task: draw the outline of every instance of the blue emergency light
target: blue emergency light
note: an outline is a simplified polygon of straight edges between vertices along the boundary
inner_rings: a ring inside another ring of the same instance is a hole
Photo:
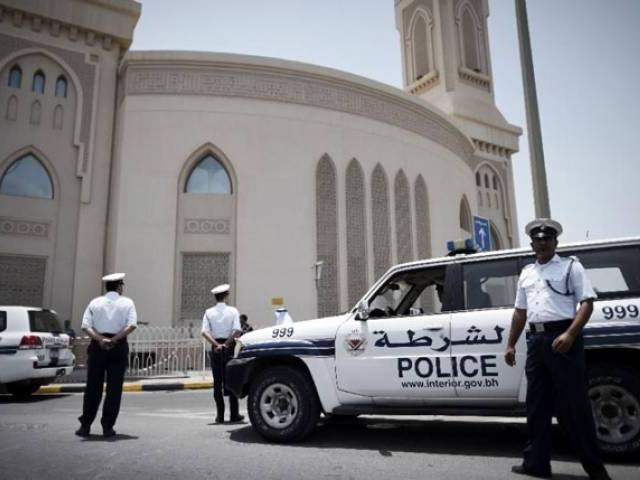
[[[471,238],[465,239],[451,240],[447,242],[448,256],[452,256],[458,254],[468,254],[477,253],[478,247]]]

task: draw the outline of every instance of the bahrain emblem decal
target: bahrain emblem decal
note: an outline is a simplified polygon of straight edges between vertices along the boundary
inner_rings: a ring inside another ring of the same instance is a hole
[[[354,355],[359,355],[364,352],[366,345],[367,341],[365,337],[359,329],[354,329],[345,339],[345,344],[346,350]]]

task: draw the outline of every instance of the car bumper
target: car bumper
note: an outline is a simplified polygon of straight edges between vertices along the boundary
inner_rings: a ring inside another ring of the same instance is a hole
[[[226,389],[233,393],[236,397],[241,398],[245,397],[248,393],[247,388],[254,365],[254,358],[237,358],[229,361],[226,366],[225,379],[225,385]]]
[[[19,351],[10,355],[2,355],[0,358],[0,383],[7,383],[23,381],[27,382],[37,380],[50,380],[59,376],[69,375],[73,370],[75,363],[75,356],[70,352],[61,355],[56,364],[48,360],[44,361],[33,351]]]

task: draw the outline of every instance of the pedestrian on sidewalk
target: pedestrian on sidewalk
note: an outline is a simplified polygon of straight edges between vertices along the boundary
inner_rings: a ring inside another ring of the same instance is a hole
[[[242,333],[238,310],[234,307],[226,305],[225,301],[229,294],[230,287],[227,283],[216,287],[211,290],[216,299],[216,305],[206,311],[203,317],[202,326],[202,336],[212,345],[211,354],[211,359],[214,387],[214,399],[216,406],[216,423],[223,423],[225,408],[224,395],[229,396],[230,414],[230,422],[241,422],[244,417],[239,414],[239,405],[237,397],[231,392],[227,391],[225,387],[225,366],[232,357],[235,341]]]
[[[106,392],[101,421],[104,437],[113,437],[116,433],[113,428],[119,412],[125,371],[127,367],[129,350],[127,336],[137,327],[137,315],[134,302],[123,295],[125,273],[114,273],[103,277],[106,294],[91,301],[85,311],[82,322],[82,329],[91,339],[87,352],[87,380],[83,402],[83,411],[79,419],[81,426],[75,433],[79,436],[86,437],[90,435],[90,428],[96,416],[102,398],[103,386],[106,377]]]
[[[254,330],[252,326],[248,323],[248,316],[245,314],[241,314],[240,317],[240,321],[242,333],[243,334],[250,332]]]
[[[515,365],[515,346],[524,328],[528,324],[526,370],[527,384],[526,403],[529,438],[524,454],[524,462],[511,468],[514,473],[545,478],[551,477],[551,423],[554,412],[578,454],[583,467],[592,480],[606,480],[610,478],[599,456],[594,421],[587,392],[586,369],[582,330],[591,316],[596,295],[582,265],[577,258],[562,258],[555,253],[562,228],[558,222],[550,219],[537,219],[527,224],[525,231],[531,238],[531,245],[537,261],[524,267],[519,278],[511,328],[504,360],[510,366]]]

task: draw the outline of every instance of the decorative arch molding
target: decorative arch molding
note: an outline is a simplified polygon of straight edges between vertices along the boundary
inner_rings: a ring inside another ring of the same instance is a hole
[[[391,125],[424,137],[448,149],[473,168],[473,143],[449,118],[410,95],[366,79],[320,67],[281,60],[265,59],[234,55],[206,53],[196,56],[192,53],[177,53],[169,59],[153,52],[130,52],[121,69],[124,81],[124,95],[193,95],[207,97],[229,97],[301,105],[355,115]]]
[[[178,186],[177,184],[178,193],[183,193],[187,181],[190,174],[197,164],[206,156],[210,154],[221,163],[229,176],[232,186],[232,195],[237,196],[239,186],[236,173],[232,163],[222,149],[210,142],[206,142],[194,150],[191,154],[187,156],[187,160],[183,164],[178,176]]]
[[[91,54],[87,52],[77,52],[51,46],[44,48],[35,42],[25,39],[0,34],[0,71],[16,63],[21,58],[33,55],[43,55],[55,63],[64,71],[67,78],[75,89],[76,95],[76,102],[72,141],[74,147],[78,150],[76,160],[76,176],[82,179],[81,184],[81,202],[90,203],[91,199],[91,178],[93,170],[93,142],[97,104],[97,96],[100,65],[91,59]],[[25,85],[24,70],[23,72],[23,86]]]
[[[337,185],[337,170],[334,162],[328,154],[324,154],[318,162],[315,173],[316,195],[316,249],[317,261],[323,262],[321,275],[317,283],[317,311],[319,317],[334,315],[340,311],[340,297],[338,271],[338,208]]]
[[[14,152],[0,162],[0,179],[2,179],[8,167],[21,158],[27,155],[31,154],[38,159],[47,172],[52,183],[53,193],[53,199],[49,200],[59,203],[60,193],[61,189],[60,182],[57,172],[53,164],[43,152],[33,145],[29,145]]]
[[[367,278],[367,243],[365,197],[365,186],[364,173],[362,167],[357,159],[353,158],[346,167],[346,223],[349,227],[346,232],[347,248],[347,257],[348,297],[350,305],[354,305],[366,291],[368,285]]]
[[[372,216],[374,269],[374,278],[379,278],[391,267],[391,240],[390,217],[389,194],[389,184],[387,176],[381,164],[377,163],[372,173],[371,178]]]

